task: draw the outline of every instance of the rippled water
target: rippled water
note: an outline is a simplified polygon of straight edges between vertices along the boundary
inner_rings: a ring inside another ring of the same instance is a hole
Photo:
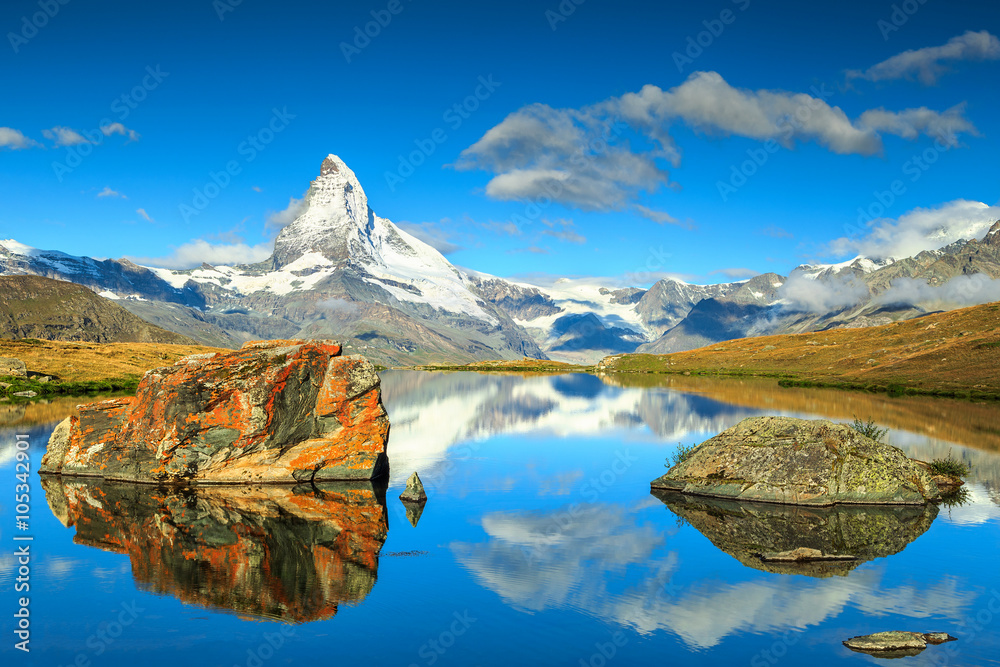
[[[844,392],[779,388],[767,381],[630,378],[628,387],[587,375],[532,377],[392,371],[383,374],[384,398],[391,420],[389,486],[328,484],[321,488],[227,488],[180,492],[109,483],[45,480],[32,473],[31,654],[15,651],[13,634],[4,632],[3,663],[50,665],[257,665],[312,664],[438,665],[841,664],[874,661],[840,645],[847,637],[890,629],[951,632],[960,641],[929,648],[908,664],[1000,665],[1000,410],[998,406],[915,398],[894,399]],[[763,414],[874,420],[891,428],[889,441],[921,459],[952,455],[974,465],[966,505],[938,508],[815,510],[654,497],[648,487],[678,443],[697,443],[749,416]],[[14,529],[14,433],[28,433],[36,467],[55,421],[72,411],[71,403],[0,409],[0,570],[5,628],[17,606]],[[753,553],[792,541],[851,551],[859,561],[794,568],[763,564]],[[422,512],[397,500],[407,475],[419,470],[430,497]]]

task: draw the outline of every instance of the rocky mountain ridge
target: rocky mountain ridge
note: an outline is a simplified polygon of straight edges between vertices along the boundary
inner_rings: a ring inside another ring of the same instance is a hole
[[[903,259],[858,258],[832,265],[801,265],[787,277],[769,273],[730,283],[696,285],[665,277],[647,289],[599,279],[562,279],[542,286],[454,267],[442,254],[374,212],[356,175],[339,157],[326,156],[295,220],[278,233],[273,254],[262,263],[236,266],[202,265],[185,271],[141,266],[127,260],[98,260],[31,248],[12,240],[0,241],[0,275],[37,275],[83,284],[151,323],[210,345],[234,348],[249,340],[303,337],[335,338],[344,341],[345,348],[387,365],[547,357],[561,361],[592,363],[609,354],[636,351],[658,353],[685,350],[731,338],[883,323],[929,312],[923,305],[891,301],[897,281],[920,280],[935,288],[958,276],[1000,277],[1000,222],[983,240],[969,239]],[[856,303],[809,308],[795,300],[793,285],[857,293]]]

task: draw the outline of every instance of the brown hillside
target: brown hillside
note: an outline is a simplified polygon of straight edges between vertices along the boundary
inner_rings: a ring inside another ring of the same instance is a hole
[[[624,372],[709,373],[782,376],[802,381],[839,382],[883,388],[894,385],[920,391],[1000,393],[1000,304],[987,304],[870,328],[835,329],[821,332],[737,339],[694,350],[664,355],[637,354],[608,357],[597,366],[599,371]]]
[[[0,338],[20,339],[29,338],[48,340],[84,341],[103,343],[130,342],[196,344],[192,339],[151,324],[134,315],[112,301],[104,298],[87,288],[73,283],[30,275],[0,276]]]

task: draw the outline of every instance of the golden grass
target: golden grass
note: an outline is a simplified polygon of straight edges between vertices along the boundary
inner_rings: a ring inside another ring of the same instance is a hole
[[[25,363],[29,372],[37,372],[66,381],[89,381],[141,376],[149,369],[171,365],[180,358],[192,354],[232,351],[202,346],[153,343],[110,343],[106,344],[81,342],[43,341],[20,341],[0,340],[0,356],[20,358]]]
[[[922,391],[972,391],[987,394],[1000,394],[1000,304],[986,304],[876,327],[833,330],[803,334],[771,336],[733,340],[690,351],[663,355],[626,355],[605,360],[608,370],[627,372],[680,373],[717,373],[731,375],[766,375],[825,383],[842,383],[883,388],[895,386]]]

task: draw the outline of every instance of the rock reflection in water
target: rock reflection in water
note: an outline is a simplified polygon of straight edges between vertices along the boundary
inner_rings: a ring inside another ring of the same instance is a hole
[[[675,514],[699,531],[717,547],[748,567],[774,573],[804,575],[814,577],[844,576],[862,563],[899,553],[928,529],[938,514],[937,505],[913,506],[875,506],[841,505],[825,508],[730,501],[654,490],[653,494]],[[850,554],[857,560],[790,562],[763,562],[758,554],[789,551],[801,547],[818,550],[826,554]]]
[[[137,586],[150,592],[175,596],[184,602],[295,623],[327,619],[335,615],[341,602],[359,602],[369,594],[377,579],[378,555],[388,533],[385,490],[366,482],[329,483],[314,487],[266,486],[169,489],[134,484],[72,480],[49,476],[42,481],[51,510],[65,526],[77,528],[74,542],[128,555]]]

